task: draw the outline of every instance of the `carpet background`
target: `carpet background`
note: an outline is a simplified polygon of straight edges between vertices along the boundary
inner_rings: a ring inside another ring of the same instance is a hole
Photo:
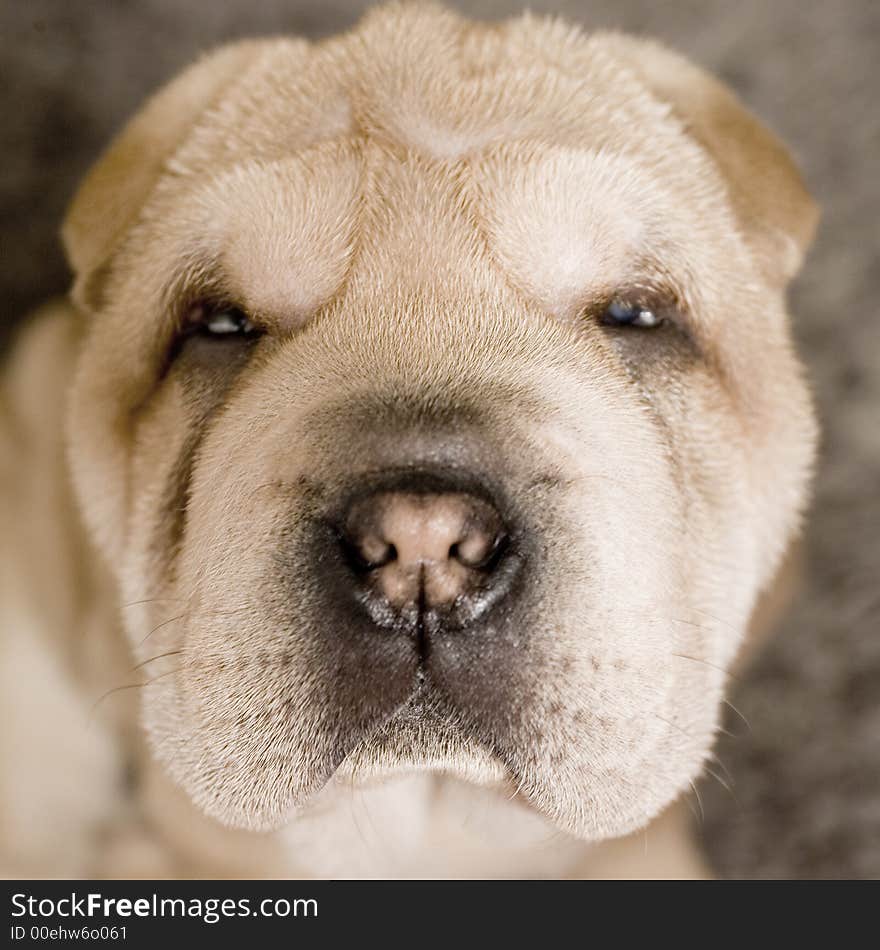
[[[880,4],[873,0],[840,0],[824,3],[754,0],[593,0],[586,2],[531,0],[531,9],[559,13],[590,28],[612,26],[661,38],[723,77],[790,144],[824,210],[819,238],[792,293],[796,334],[813,382],[824,427],[824,444],[807,544],[807,583],[767,651],[736,687],[732,699],[751,727],[731,713],[731,737],[719,745],[732,794],[713,781],[704,782],[702,835],[718,872],[737,877],[880,877],[880,360],[878,196],[880,177]],[[68,279],[56,235],[58,223],[76,182],[113,132],[148,93],[205,49],[230,38],[284,32],[318,36],[348,27],[368,4],[354,0],[5,0],[0,8],[0,60],[3,64],[0,187],[0,340],[33,305],[66,287]],[[472,15],[496,19],[519,9],[505,0],[461,0],[455,5]]]

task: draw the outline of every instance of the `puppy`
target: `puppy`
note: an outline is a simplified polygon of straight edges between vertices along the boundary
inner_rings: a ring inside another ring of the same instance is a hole
[[[51,305],[19,338],[3,389],[3,854],[10,874],[323,876],[700,876],[706,872],[675,803],[692,788],[711,749],[729,668],[743,649],[758,596],[772,587],[805,505],[816,436],[810,400],[790,338],[783,294],[813,234],[817,212],[783,146],[720,84],[660,45],[615,34],[592,34],[528,15],[497,25],[473,24],[441,8],[392,5],[371,12],[354,31],[313,45],[297,38],[241,42],[209,54],[153,98],[100,159],[74,199],[62,231],[75,279],[71,302]]]

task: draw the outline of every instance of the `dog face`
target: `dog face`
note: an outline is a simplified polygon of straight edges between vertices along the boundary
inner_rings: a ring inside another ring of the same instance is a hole
[[[592,36],[528,17],[490,29],[437,10],[391,7],[372,14],[354,33],[314,46],[287,40],[240,44],[208,57],[162,92],[127,129],[86,181],[70,212],[64,235],[77,276],[75,297],[91,321],[71,399],[69,440],[74,478],[91,531],[118,576],[128,634],[147,675],[143,717],[155,753],[199,806],[230,825],[270,829],[290,820],[332,776],[375,779],[400,771],[437,770],[474,782],[509,786],[560,827],[589,839],[622,834],[645,823],[694,779],[711,744],[727,668],[739,647],[757,593],[771,579],[803,505],[815,438],[811,412],[787,331],[782,292],[812,232],[815,211],[782,149],[721,86],[659,47],[617,36]]]

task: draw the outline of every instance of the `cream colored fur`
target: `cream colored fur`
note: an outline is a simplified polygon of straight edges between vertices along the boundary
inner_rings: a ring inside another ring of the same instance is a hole
[[[498,25],[473,24],[435,6],[390,5],[373,11],[353,32],[316,44],[287,39],[236,44],[204,58],[148,103],[86,178],[63,229],[76,280],[72,304],[53,305],[22,334],[4,379],[0,439],[3,486],[0,850],[11,874],[369,876],[701,876],[706,870],[689,843],[680,805],[710,752],[727,671],[741,650],[759,594],[770,588],[804,509],[816,435],[812,411],[789,335],[783,293],[813,233],[816,212],[782,146],[722,86],[662,47],[619,35],[591,34],[529,15]],[[465,432],[447,433],[473,465],[500,466],[513,491],[544,517],[541,575],[521,625],[499,627],[491,659],[436,671],[443,701],[416,727],[398,716],[396,701],[353,693],[370,654],[320,653],[339,631],[322,629],[305,576],[303,484],[338,485],[381,461],[432,459],[435,448],[422,425],[465,408],[480,419],[479,445]],[[191,299],[234,300],[267,330],[257,354],[236,372],[168,355]],[[683,330],[672,337],[610,335],[591,317],[600,301],[632,287],[672,302]],[[377,403],[401,425],[399,439],[365,435]]]

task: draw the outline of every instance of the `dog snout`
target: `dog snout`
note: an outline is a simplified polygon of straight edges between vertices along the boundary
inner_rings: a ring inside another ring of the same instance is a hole
[[[361,500],[352,507],[346,520],[345,540],[350,547],[356,568],[388,603],[398,608],[422,605],[429,609],[448,605],[490,586],[495,567],[504,547],[506,535],[500,516],[492,504],[468,494],[451,492],[424,494],[395,491],[378,493]]]

